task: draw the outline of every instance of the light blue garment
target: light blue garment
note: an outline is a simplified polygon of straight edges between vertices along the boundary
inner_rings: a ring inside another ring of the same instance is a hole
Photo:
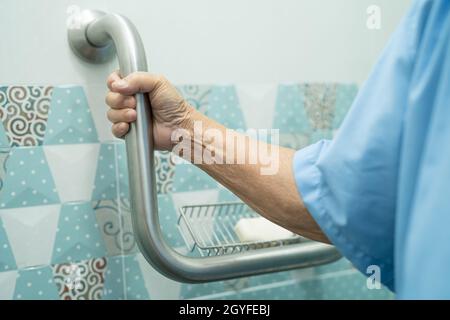
[[[322,141],[297,152],[294,159],[294,168],[298,188],[308,209],[324,232],[343,254],[361,271],[366,273],[368,265],[378,265],[381,269],[381,281],[396,292],[398,298],[450,298],[450,53],[450,0],[420,0],[415,2],[390,40],[369,78],[363,86],[342,126],[333,141]]]

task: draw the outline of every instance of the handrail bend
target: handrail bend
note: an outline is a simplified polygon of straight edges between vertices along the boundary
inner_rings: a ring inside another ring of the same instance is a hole
[[[228,279],[318,265],[336,260],[341,256],[333,246],[312,242],[275,248],[262,249],[231,255],[196,258],[186,256],[177,252],[166,243],[161,232],[159,221],[154,166],[154,154],[151,106],[146,94],[137,94],[137,121],[131,125],[130,130],[125,139],[126,143],[130,188],[130,199],[134,234],[140,250],[149,263],[162,274],[176,281],[195,283]],[[70,46],[79,57],[89,62],[98,63],[107,61],[117,53],[121,76],[125,76],[138,71],[147,71],[146,57],[142,41],[135,26],[124,16],[117,14],[106,14],[99,11],[89,10],[82,13],[76,26],[69,27],[68,33]]]

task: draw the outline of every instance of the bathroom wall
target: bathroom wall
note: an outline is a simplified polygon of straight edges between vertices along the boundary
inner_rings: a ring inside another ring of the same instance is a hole
[[[73,57],[65,41],[65,26],[68,14],[79,7],[121,12],[129,16],[141,31],[152,70],[166,74],[193,105],[217,120],[234,128],[280,128],[282,145],[299,148],[322,138],[331,138],[339,126],[369,68],[410,1],[376,1],[382,9],[382,29],[369,31],[365,25],[367,6],[372,2],[359,0],[327,1],[267,1],[240,1],[212,2],[204,0],[180,1],[111,1],[101,0],[72,2],[64,0],[2,0],[0,4],[0,19],[7,28],[0,28],[3,43],[8,43],[0,52],[0,222],[0,299],[146,299],[211,298],[304,299],[337,298],[344,299],[391,298],[392,294],[385,290],[367,290],[365,277],[352,268],[345,259],[325,266],[237,280],[198,285],[180,284],[162,277],[149,266],[138,252],[131,232],[124,144],[112,138],[104,113],[104,77],[117,66],[114,62],[101,66],[88,65]],[[233,195],[193,166],[184,163],[176,164],[169,154],[159,153],[156,164],[162,229],[170,244],[182,251],[186,250],[176,226],[179,206],[189,204],[209,203],[236,199]]]

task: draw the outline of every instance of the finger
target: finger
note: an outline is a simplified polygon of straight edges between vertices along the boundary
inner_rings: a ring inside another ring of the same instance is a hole
[[[129,130],[129,124],[124,122],[119,122],[121,123],[117,123],[112,126],[112,131],[113,135],[119,138],[123,137]]]
[[[106,97],[105,101],[108,106],[114,109],[118,109],[131,108],[133,109],[136,108],[136,99],[132,96],[125,96],[121,94],[113,92],[109,92]]]
[[[112,83],[115,83],[113,82],[121,80],[121,78],[118,70],[116,70],[108,76],[107,81],[107,86],[111,91],[112,87]]]
[[[107,118],[113,123],[128,122],[132,122],[136,120],[136,111],[132,109],[119,109],[121,110],[115,109],[109,109],[107,113]]]
[[[164,83],[165,79],[161,76],[143,72],[136,72],[120,80],[117,80],[112,83],[112,87],[111,91],[123,94],[124,95],[132,95],[138,93],[147,92],[151,92],[163,83]]]

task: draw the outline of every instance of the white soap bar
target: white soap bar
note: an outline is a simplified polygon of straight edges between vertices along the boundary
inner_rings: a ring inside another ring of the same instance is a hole
[[[281,227],[262,217],[257,217],[255,218],[243,218],[238,221],[234,229],[240,241],[244,242],[267,241],[282,240],[290,238],[294,236],[292,232]]]

